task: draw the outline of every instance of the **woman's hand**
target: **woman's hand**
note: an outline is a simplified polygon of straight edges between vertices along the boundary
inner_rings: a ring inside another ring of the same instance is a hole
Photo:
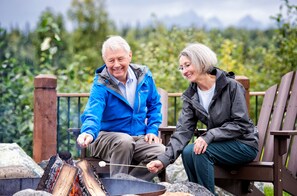
[[[194,149],[195,154],[200,154],[205,152],[207,148],[208,145],[202,137],[198,137],[195,141],[194,147],[193,151]]]
[[[85,133],[83,133],[79,135],[77,139],[77,142],[80,147],[85,148],[93,141],[93,136],[89,134]]]
[[[163,169],[164,166],[162,162],[158,160],[153,160],[155,161],[152,161],[146,165],[148,169],[151,173],[156,173]]]

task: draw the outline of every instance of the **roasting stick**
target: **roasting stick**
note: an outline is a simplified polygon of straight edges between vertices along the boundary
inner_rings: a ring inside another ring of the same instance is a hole
[[[147,167],[146,166],[134,165],[120,164],[116,164],[106,163],[105,161],[101,161],[98,163],[100,167],[105,167],[106,165],[119,166],[134,167],[142,168],[146,168],[147,170]]]

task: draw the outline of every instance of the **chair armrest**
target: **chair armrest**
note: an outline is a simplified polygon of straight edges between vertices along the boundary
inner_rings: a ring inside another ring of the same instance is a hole
[[[170,137],[174,132],[176,130],[176,126],[169,126],[165,127],[159,127],[160,138],[161,138],[163,144],[166,145],[167,145],[170,139]],[[198,137],[207,131],[207,129],[195,129],[194,132],[194,136]]]
[[[75,136],[75,139],[77,139],[77,138],[80,133],[80,128],[69,128],[67,131],[71,133]]]
[[[194,131],[194,136],[198,137],[208,131],[206,130],[208,129],[201,129],[203,128],[197,129],[197,127]]]
[[[168,126],[164,127],[159,127],[158,131],[159,130],[161,132],[174,132],[176,128],[176,126]]]
[[[288,139],[292,136],[297,135],[297,130],[274,130],[269,133],[274,136],[274,144],[277,148],[278,152],[278,159],[282,160],[282,157],[280,157],[286,153],[287,153],[287,145]],[[274,160],[274,162],[277,162],[277,160]]]
[[[272,135],[277,136],[288,137],[292,136],[297,135],[297,130],[274,130],[269,133]]]
[[[168,126],[164,127],[159,127],[159,129],[158,129],[161,140],[164,145],[167,145],[169,141],[171,136],[174,132],[176,128],[176,126]]]

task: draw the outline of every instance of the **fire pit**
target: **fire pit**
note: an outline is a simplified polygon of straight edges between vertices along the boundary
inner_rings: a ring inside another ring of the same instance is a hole
[[[99,178],[89,163],[85,160],[80,161],[76,163],[73,163],[72,160],[63,160],[58,156],[53,156],[50,160],[38,186],[37,190],[41,190],[46,191],[55,195],[65,196],[84,195],[108,196],[127,195],[132,194],[136,195],[151,196],[155,196],[163,194],[166,190],[165,186],[154,183],[149,182],[136,179],[130,180],[132,179],[106,178]]]
[[[159,185],[159,184],[142,181],[131,180],[123,179],[103,178],[101,180],[105,188],[109,195],[113,196],[120,195],[131,194],[147,196],[157,196],[163,194],[166,190],[166,189],[163,185]]]

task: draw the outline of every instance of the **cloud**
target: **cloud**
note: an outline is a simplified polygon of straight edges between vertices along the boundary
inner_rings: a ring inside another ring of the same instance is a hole
[[[185,0],[181,1],[177,0],[161,0],[163,1],[155,0],[146,1],[136,0],[108,0],[107,8],[111,17],[116,21],[136,22],[137,21],[143,22],[150,19],[153,14],[160,18],[167,16],[179,15],[182,13],[189,11],[194,11],[198,15],[204,18],[218,17],[224,24],[234,24],[247,15],[249,15],[264,23],[268,23],[270,20],[270,16],[278,13],[281,1],[277,0],[235,0],[237,1],[231,0]]]
[[[17,26],[21,28],[25,28],[25,25],[29,24],[31,28],[35,26],[42,12],[46,10],[46,8],[51,8],[54,12],[59,13],[66,15],[66,11],[70,6],[71,0],[16,0],[0,0],[0,26],[8,28]]]
[[[168,16],[172,16],[181,15],[182,13],[194,11],[197,15],[206,19],[217,17],[225,24],[234,24],[247,15],[249,15],[263,23],[267,23],[271,21],[270,16],[276,15],[279,11],[279,6],[284,1],[278,0],[196,0],[148,0],[106,0],[107,10],[111,18],[117,23],[130,23],[135,24],[138,22],[145,22],[152,18],[153,13],[158,19]],[[0,26],[7,27],[17,24],[22,29],[28,22],[32,28],[36,24],[42,11],[49,7],[55,12],[58,12],[66,16],[67,11],[70,7],[72,0],[0,0]],[[290,0],[291,4],[297,4],[297,0]]]

